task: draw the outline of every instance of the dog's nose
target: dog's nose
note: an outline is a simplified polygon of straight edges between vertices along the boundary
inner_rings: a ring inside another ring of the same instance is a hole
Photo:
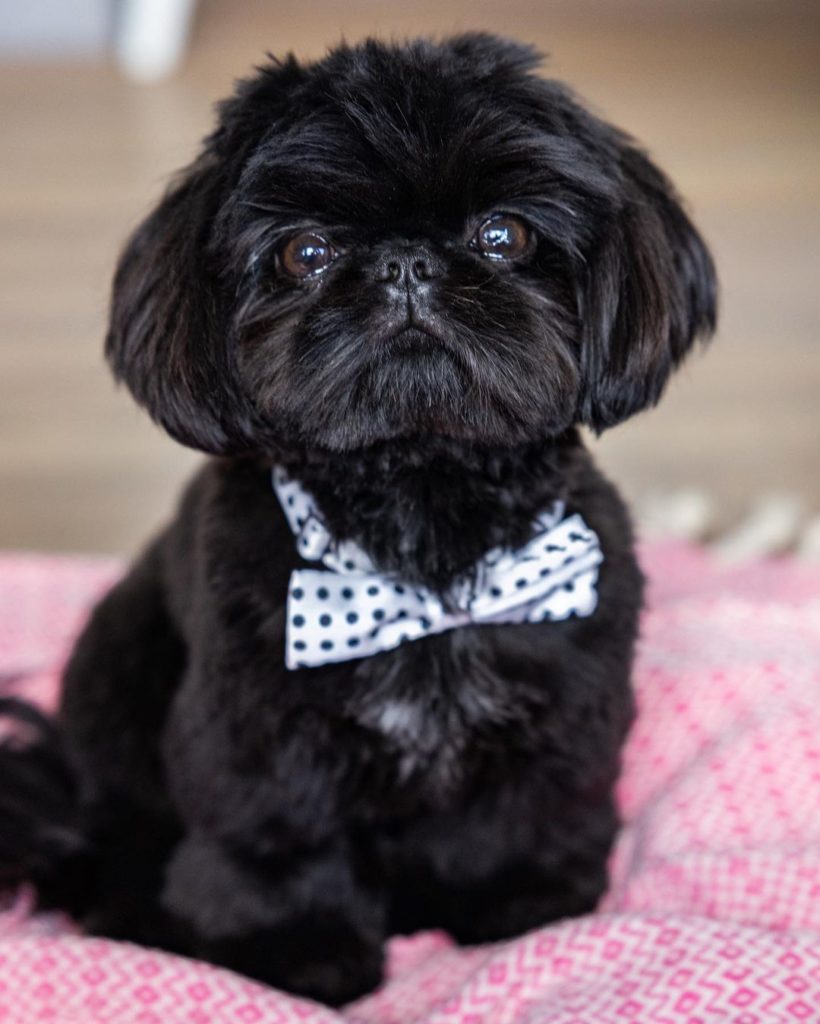
[[[424,246],[408,246],[392,249],[380,255],[374,267],[374,276],[376,280],[400,287],[412,288],[440,276],[443,271],[443,262]]]

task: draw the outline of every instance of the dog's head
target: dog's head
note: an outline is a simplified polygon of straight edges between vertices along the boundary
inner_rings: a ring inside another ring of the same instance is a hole
[[[715,277],[710,257],[668,181],[627,136],[586,112],[563,86],[532,74],[538,58],[529,48],[481,34],[435,44],[424,40],[397,47],[374,42],[337,49],[318,64],[270,63],[219,108],[219,123],[197,158],[133,235],[116,270],[107,353],[116,374],[174,438],[214,453],[274,451],[285,444],[347,451],[390,439],[441,436],[500,446],[555,436],[577,422],[601,430],[656,402],[672,369],[715,322]]]

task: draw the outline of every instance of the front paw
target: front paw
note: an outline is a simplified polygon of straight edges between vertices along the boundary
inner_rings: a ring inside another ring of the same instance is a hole
[[[212,941],[199,951],[201,957],[274,987],[333,1006],[339,1006],[352,1001],[370,992],[380,984],[383,974],[383,952],[381,939],[361,936],[343,921],[305,919],[275,928],[255,931],[246,935]]]
[[[603,864],[598,870],[586,870],[573,875],[568,873],[553,879],[547,878],[532,880],[529,887],[522,886],[521,892],[506,891],[504,886],[492,887],[460,902],[460,912],[453,915],[446,926],[459,945],[469,945],[506,940],[563,919],[581,916],[593,912],[607,888],[607,873]]]

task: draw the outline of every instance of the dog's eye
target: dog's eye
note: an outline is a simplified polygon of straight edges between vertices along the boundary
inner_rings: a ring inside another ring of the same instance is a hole
[[[280,255],[280,261],[282,269],[291,276],[298,278],[307,278],[318,274],[329,266],[336,257],[336,252],[327,240],[321,236],[312,232],[306,232],[295,236],[288,241],[282,249]]]
[[[497,214],[484,221],[473,236],[471,245],[483,255],[493,260],[508,260],[523,255],[529,248],[531,233],[525,222],[519,218],[508,214]]]

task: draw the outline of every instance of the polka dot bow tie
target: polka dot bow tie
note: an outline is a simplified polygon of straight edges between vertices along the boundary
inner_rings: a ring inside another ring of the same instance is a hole
[[[313,497],[279,467],[273,469],[273,487],[295,537],[298,554],[306,561],[323,563],[324,569],[297,569],[291,575],[287,599],[286,664],[289,670],[360,658],[398,647],[402,643],[470,624],[495,623],[528,623],[590,616],[596,608],[598,567],[603,559],[598,538],[578,514],[564,518],[564,503],[558,502],[535,519],[533,539],[517,550],[493,549],[479,562],[474,582],[457,587],[447,595],[447,607],[433,591],[403,582],[378,571],[366,553],[351,541],[336,542],[326,527]]]

